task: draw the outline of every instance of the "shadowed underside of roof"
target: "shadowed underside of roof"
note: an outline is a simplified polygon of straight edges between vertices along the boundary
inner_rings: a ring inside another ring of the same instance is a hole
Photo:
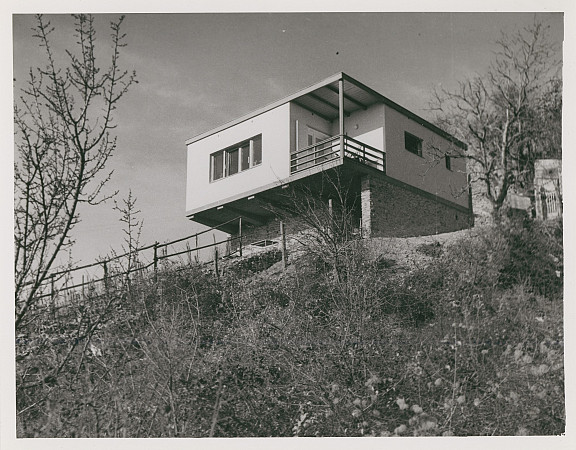
[[[364,110],[378,103],[383,103],[452,142],[461,148],[466,149],[466,145],[451,135],[375,91],[344,73],[339,73],[319,83],[313,85],[290,96],[280,100],[240,118],[222,125],[214,129],[196,136],[186,141],[187,145],[219,132],[285,104],[291,102],[304,108],[329,121],[337,120],[339,116],[339,84],[342,79],[343,93],[343,107],[344,116],[348,116],[352,113],[360,110]]]

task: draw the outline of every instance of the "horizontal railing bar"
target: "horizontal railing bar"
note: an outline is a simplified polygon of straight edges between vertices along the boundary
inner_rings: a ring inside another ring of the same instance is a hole
[[[292,174],[315,167],[336,160],[340,155],[339,140],[343,137],[344,145],[342,156],[378,168],[385,171],[385,161],[386,153],[383,151],[350,137],[338,135],[329,138],[321,142],[314,144],[291,154],[291,163],[290,170]],[[328,146],[321,147],[327,143],[332,143]],[[336,149],[328,153],[325,150]],[[302,156],[299,156],[303,153],[307,153]],[[307,166],[300,168],[298,166]]]
[[[291,160],[291,165],[296,165],[305,163],[310,162],[309,160],[319,159],[325,157],[335,155],[339,155],[339,150],[334,150],[336,151],[328,152],[329,153],[316,152],[312,154],[306,155],[298,159]]]
[[[187,249],[185,250],[160,257],[157,259],[164,259],[170,257],[177,256],[182,254],[207,248],[223,244],[224,243],[232,242],[239,239],[241,237],[236,237],[234,238],[229,238],[225,240],[218,242],[210,244],[205,245],[194,249]]]
[[[158,248],[175,244],[195,237],[206,233],[216,228],[217,227],[212,227],[210,228],[202,231],[195,234],[166,243],[158,244]],[[239,216],[218,225],[216,226],[219,227],[235,221],[239,220]]]
[[[384,152],[376,152],[372,149],[368,148],[357,147],[353,145],[346,145],[346,149],[347,151],[351,151],[358,152],[364,154],[364,153],[375,157],[382,158],[383,158],[384,154]]]
[[[386,154],[385,153],[385,152],[369,145],[361,142],[353,138],[346,136],[344,137],[346,141],[350,141],[359,145],[363,146],[372,150],[378,153]]]
[[[333,150],[336,147],[338,147],[338,145],[333,145],[331,146],[325,147],[318,149],[317,150],[313,152],[309,152],[302,156],[298,156],[298,157],[291,156],[291,161],[298,161],[304,158],[316,156],[317,154],[332,150],[331,153],[338,152],[339,148],[337,150]]]
[[[339,140],[339,136],[334,136],[336,137],[331,137],[323,141],[313,144],[302,149],[296,151],[292,153],[292,155],[296,155],[303,152],[307,151],[313,148],[326,143]]]
[[[331,152],[333,153],[324,154],[315,156],[308,160],[304,159],[298,160],[291,162],[291,166],[294,167],[305,164],[314,163],[318,163],[322,162],[317,160],[335,157],[340,157],[340,152]]]
[[[80,270],[97,266],[101,266],[106,263],[112,262],[118,259],[138,253],[153,248],[156,244],[157,248],[166,247],[209,232],[220,226],[230,223],[239,219],[239,217],[236,217],[218,225],[194,234],[165,243],[151,244],[120,255],[116,255],[112,257],[102,259],[93,263],[75,267],[68,270],[63,270],[51,273],[52,274],[46,276],[46,283],[51,277],[55,276],[68,274]],[[194,251],[198,249],[190,249]],[[41,283],[43,286],[45,283]]]
[[[375,155],[370,153],[354,150],[347,149],[345,152],[345,155],[355,155],[353,156],[359,159],[367,159],[383,161],[384,159],[382,155]]]
[[[351,142],[361,147],[376,153],[379,154],[386,154],[383,151],[369,145],[361,142],[355,139],[348,136],[344,136],[344,140],[347,142]],[[340,135],[336,135],[325,140],[311,145],[297,151],[291,154],[291,156],[297,155],[300,153],[310,150],[310,149],[331,141],[336,141],[340,139]],[[336,142],[333,146],[338,144]]]
[[[292,174],[296,173],[316,167],[341,159],[338,157],[340,156],[332,158],[332,159],[317,163],[318,164],[310,165],[309,167],[305,167],[297,169],[291,171]]]

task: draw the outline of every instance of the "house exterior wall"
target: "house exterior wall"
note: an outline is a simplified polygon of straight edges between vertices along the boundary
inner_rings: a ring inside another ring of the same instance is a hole
[[[404,237],[437,234],[469,228],[471,217],[465,209],[435,199],[417,192],[412,188],[395,183],[382,177],[371,175],[365,175],[361,182],[361,202],[363,235],[367,237]]]
[[[454,145],[444,138],[390,107],[385,106],[385,143],[387,172],[389,176],[464,207],[468,207],[468,198],[466,164],[464,158],[453,158],[451,170],[446,169],[444,159],[434,162],[433,153],[430,148],[431,144],[438,147],[443,151],[449,151]],[[404,132],[409,133],[423,140],[422,145],[422,157],[410,152],[405,149]]]
[[[320,117],[294,103],[290,103],[290,146],[291,152],[308,147],[307,136],[307,128],[310,127],[316,130],[331,136],[332,134],[332,126],[331,122]],[[296,134],[298,135],[298,146],[295,145],[296,139]],[[298,125],[298,134],[296,131],[296,125]]]
[[[386,152],[384,135],[385,123],[385,106],[381,104],[377,104],[365,110],[356,111],[344,119],[344,128],[345,132],[348,136],[358,140],[379,150]],[[338,134],[338,122],[332,130],[333,134]]]
[[[285,104],[276,108],[188,145],[187,150],[187,178],[186,209],[188,213],[214,203],[223,201],[232,196],[266,186],[288,177],[290,168],[290,104]],[[233,175],[213,181],[210,180],[211,154],[241,142],[262,133],[262,164]]]

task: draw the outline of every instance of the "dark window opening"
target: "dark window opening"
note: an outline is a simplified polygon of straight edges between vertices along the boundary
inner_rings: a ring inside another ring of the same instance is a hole
[[[251,140],[252,146],[252,150],[251,167],[261,164],[262,160],[262,136],[260,135],[258,136],[257,136]]]
[[[224,152],[220,152],[213,155],[212,158],[212,179],[215,180],[222,178],[224,175]]]
[[[241,147],[240,152],[241,152],[240,159],[240,169],[241,171],[246,170],[250,167],[250,146],[249,144],[245,144],[245,145]]]
[[[234,149],[227,152],[228,159],[228,163],[227,165],[228,171],[227,175],[232,175],[238,173],[239,169],[239,149]]]
[[[405,131],[405,149],[412,153],[422,157],[422,139],[421,139]]]

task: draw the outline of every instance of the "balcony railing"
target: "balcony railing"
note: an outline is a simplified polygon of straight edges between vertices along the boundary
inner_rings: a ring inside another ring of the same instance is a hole
[[[334,136],[312,145],[291,154],[291,174],[295,173],[338,160],[342,159],[341,148],[341,141],[343,144],[344,152],[343,156],[379,170],[386,172],[386,163],[385,152],[377,149],[347,136]]]

